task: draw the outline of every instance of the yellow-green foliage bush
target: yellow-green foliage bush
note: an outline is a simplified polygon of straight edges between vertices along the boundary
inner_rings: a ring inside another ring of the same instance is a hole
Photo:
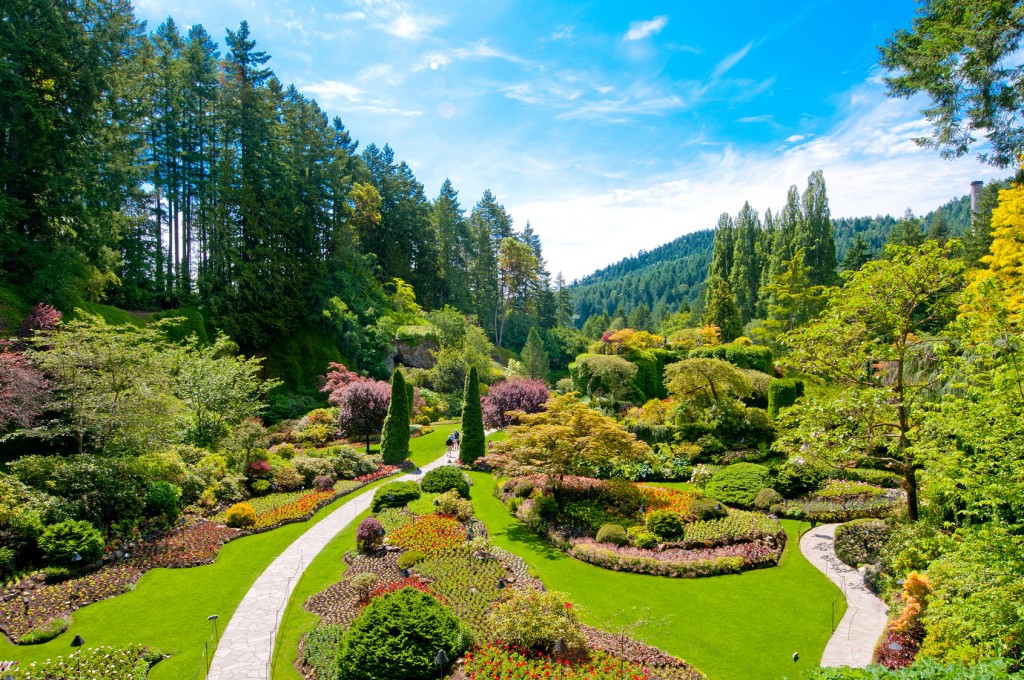
[[[488,617],[489,626],[495,638],[507,643],[542,652],[552,652],[557,641],[561,636],[570,650],[579,650],[585,647],[585,641],[575,608],[564,593],[528,591],[516,593],[493,608]]]
[[[469,519],[473,514],[473,507],[471,501],[461,498],[458,491],[454,489],[444,493],[438,497],[436,507],[438,513],[453,516],[462,521]]]
[[[256,515],[255,510],[251,504],[246,502],[241,502],[234,505],[229,508],[226,514],[226,523],[228,527],[241,528],[248,528],[254,526],[256,522]]]

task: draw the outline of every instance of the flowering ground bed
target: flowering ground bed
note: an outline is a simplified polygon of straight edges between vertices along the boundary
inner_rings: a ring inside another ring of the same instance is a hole
[[[695,577],[712,576],[777,565],[783,551],[784,541],[753,541],[709,548],[692,549],[670,548],[662,550],[637,548],[598,543],[593,538],[570,539],[568,554],[582,561],[612,570],[672,577]]]
[[[107,563],[96,571],[59,583],[46,583],[41,572],[22,579],[0,592],[0,630],[16,643],[28,633],[48,628],[55,619],[69,620],[72,612],[91,603],[114,597],[130,590],[145,572],[154,568],[185,568],[213,563],[223,544],[249,533],[223,526],[215,521],[198,519],[177,526],[165,536],[149,541],[136,541],[109,555]],[[306,519],[326,505],[374,480],[338,481],[334,490],[324,492],[310,491],[276,494],[254,499],[257,510],[257,530],[269,530],[284,523]],[[374,475],[378,478],[392,474],[399,469],[393,466],[385,466]],[[24,606],[23,597],[27,594],[30,599],[28,608]]]
[[[592,648],[586,660],[574,662],[557,660],[546,654],[540,654],[508,645],[497,643],[478,646],[466,654],[463,675],[470,680],[526,680],[558,677],[570,680],[701,680],[703,675],[683,662],[673,659],[671,664],[656,666],[634,661],[626,655],[618,655],[601,648]],[[629,640],[629,649],[646,647]]]
[[[17,680],[146,680],[151,664],[159,660],[159,656],[150,655],[142,646],[131,646],[126,648],[103,647],[83,648],[66,657],[60,656],[42,663],[35,663],[5,671]]]

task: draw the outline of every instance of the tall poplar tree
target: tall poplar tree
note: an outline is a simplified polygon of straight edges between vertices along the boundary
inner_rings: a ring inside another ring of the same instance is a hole
[[[804,249],[809,271],[809,279],[812,285],[833,285],[837,279],[837,261],[832,222],[823,171],[816,170],[808,177],[808,184],[802,199],[803,219],[798,228],[796,246]]]

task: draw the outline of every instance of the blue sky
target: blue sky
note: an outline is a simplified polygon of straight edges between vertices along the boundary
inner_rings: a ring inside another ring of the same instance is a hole
[[[270,65],[282,81],[295,84],[333,116],[338,114],[361,145],[388,143],[412,168],[432,198],[448,176],[468,210],[489,187],[521,227],[529,220],[542,238],[550,268],[572,279],[642,249],[650,249],[687,232],[712,226],[721,212],[737,213],[746,199],[759,210],[780,208],[790,183],[803,187],[813,169],[824,170],[834,217],[927,210],[967,191],[970,180],[1002,176],[970,158],[951,163],[909,141],[929,131],[918,112],[927,102],[887,100],[877,65],[877,47],[898,28],[908,27],[916,9],[913,0],[820,0],[805,2],[611,2],[328,0],[136,0],[136,12],[153,29],[170,15],[183,27],[200,22],[223,44],[224,31],[246,18],[259,47],[272,55]]]

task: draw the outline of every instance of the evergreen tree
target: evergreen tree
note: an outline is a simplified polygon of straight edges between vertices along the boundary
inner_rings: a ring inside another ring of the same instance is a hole
[[[526,373],[526,377],[547,380],[549,368],[549,357],[541,337],[535,326],[531,326],[527,341],[521,352],[521,357]]]
[[[734,245],[731,270],[729,279],[743,323],[755,317],[762,264],[758,255],[758,236],[762,228],[757,213],[747,201],[736,218],[734,232]]]
[[[997,206],[999,190],[1005,185],[998,182],[988,183],[983,189],[979,203],[979,211],[972,214],[972,218],[970,232],[964,237],[965,259],[968,265],[972,267],[980,266],[982,258],[990,254],[990,247],[993,239],[991,222],[993,209]]]
[[[468,465],[472,464],[476,459],[486,454],[486,448],[482,409],[479,392],[479,381],[476,367],[472,366],[467,375],[465,384],[462,415],[460,449],[459,456],[462,463]]]
[[[729,284],[727,280],[717,280],[714,284],[702,319],[703,325],[714,325],[719,327],[722,341],[728,343],[740,336],[744,332],[739,310]]]
[[[915,217],[912,211],[908,207],[903,216],[892,229],[889,234],[887,243],[893,245],[916,247],[922,244],[925,239],[922,233],[920,220]]]
[[[729,281],[732,269],[735,245],[735,231],[731,217],[726,213],[721,213],[714,234],[714,242],[711,262],[708,275],[709,279],[720,279]]]
[[[650,310],[646,304],[641,303],[632,310],[628,316],[627,321],[627,327],[640,331],[653,332],[654,326],[654,320],[651,314]]]
[[[780,275],[798,247],[798,232],[802,231],[803,214],[797,185],[791,185],[788,190],[786,204],[779,214],[776,224],[771,251],[771,257],[769,265],[769,277],[776,277]]]
[[[764,292],[769,301],[768,306],[768,316],[763,325],[776,339],[812,318],[820,311],[825,286],[810,285],[809,272],[802,250],[798,249],[791,260],[786,263],[786,268],[783,273],[773,279]]]
[[[556,309],[555,318],[557,326],[571,327],[573,322],[574,307],[572,299],[572,295],[566,284],[563,274],[559,272],[556,277],[555,282],[555,299]]]
[[[834,228],[831,218],[824,177],[822,170],[816,170],[808,177],[808,184],[802,198],[803,218],[798,228],[796,242],[793,248],[799,247],[804,249],[809,271],[809,279],[812,285],[833,285],[836,281],[838,267],[834,238]]]
[[[470,293],[470,256],[473,250],[471,234],[458,199],[458,193],[454,188],[449,179],[445,179],[438,196],[431,207],[430,220],[438,235],[439,259],[439,275],[442,282],[440,304],[450,304],[465,313],[471,313],[473,309]]]
[[[853,244],[847,252],[843,260],[842,267],[844,271],[849,272],[857,271],[866,263],[872,260],[873,256],[866,242],[865,242],[858,233]]]
[[[936,241],[940,246],[944,246],[951,235],[944,212],[938,209],[934,214],[931,220],[927,235],[928,239]]]
[[[399,465],[409,456],[409,426],[410,418],[409,403],[404,376],[397,367],[393,373],[391,383],[391,398],[381,436],[381,455],[384,463],[390,465]]]

